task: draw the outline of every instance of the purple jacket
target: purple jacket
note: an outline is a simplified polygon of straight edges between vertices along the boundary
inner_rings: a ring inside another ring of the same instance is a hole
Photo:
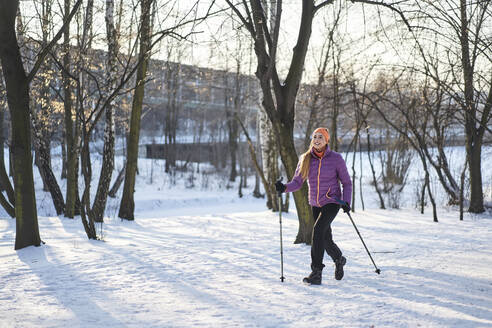
[[[329,203],[336,203],[336,201],[330,197],[340,198],[350,204],[351,203],[352,183],[344,160],[340,154],[330,150],[328,146],[322,158],[317,157],[312,149],[311,154],[311,158],[308,176],[309,196],[309,204],[312,206],[321,207]],[[285,192],[293,192],[299,190],[304,182],[304,180],[300,174],[300,161],[292,180],[286,184],[286,188]],[[340,186],[340,181],[343,186],[343,198]]]

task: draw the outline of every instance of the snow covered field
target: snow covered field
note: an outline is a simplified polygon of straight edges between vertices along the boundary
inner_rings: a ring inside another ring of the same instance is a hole
[[[455,208],[439,207],[439,223],[433,223],[430,207],[423,216],[409,202],[401,210],[378,210],[371,188],[367,187],[366,211],[358,210],[352,215],[382,274],[377,275],[348,217],[340,212],[333,224],[334,238],[348,260],[343,281],[333,279],[333,265],[326,260],[322,286],[305,286],[300,280],[309,273],[310,247],[305,245],[294,245],[298,223],[294,208],[283,216],[284,260],[285,283],[280,281],[279,225],[278,214],[266,211],[264,201],[250,197],[251,190],[245,190],[246,197],[239,200],[236,189],[221,188],[213,178],[208,189],[200,189],[200,180],[192,190],[181,183],[171,189],[157,166],[153,168],[153,184],[149,183],[150,161],[142,161],[136,194],[136,222],[123,222],[116,218],[118,199],[110,201],[103,231],[104,241],[88,241],[79,218],[74,220],[53,216],[49,196],[38,190],[40,234],[46,245],[14,251],[15,221],[0,213],[0,327],[323,327],[492,327],[492,214],[466,215],[461,223]]]

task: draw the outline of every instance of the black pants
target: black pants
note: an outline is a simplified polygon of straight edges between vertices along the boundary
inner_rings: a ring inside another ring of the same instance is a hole
[[[342,255],[342,253],[338,247],[333,241],[332,236],[331,224],[341,207],[337,204],[329,203],[321,207],[312,207],[313,216],[316,221],[313,228],[311,252],[312,266],[319,268],[323,268],[323,261],[324,251],[326,250],[327,254],[335,261],[339,259]]]

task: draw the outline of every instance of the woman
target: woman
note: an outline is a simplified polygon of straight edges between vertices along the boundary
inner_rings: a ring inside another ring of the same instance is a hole
[[[276,181],[276,188],[278,192],[293,192],[299,190],[307,178],[309,189],[309,203],[312,207],[313,216],[316,221],[313,228],[311,252],[311,274],[302,281],[306,283],[320,285],[322,280],[323,258],[325,250],[335,263],[335,279],[341,280],[344,274],[343,267],[346,263],[346,259],[332,238],[331,224],[341,207],[346,212],[350,211],[350,202],[352,190],[352,184],[344,160],[340,154],[330,150],[328,144],[330,137],[327,128],[317,128],[313,133],[309,150],[301,156],[296,172],[292,180],[286,184]],[[343,198],[341,190],[339,181],[343,186]]]

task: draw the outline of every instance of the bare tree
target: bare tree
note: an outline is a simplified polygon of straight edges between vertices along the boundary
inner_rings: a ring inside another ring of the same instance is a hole
[[[382,177],[383,192],[387,193],[388,199],[388,203],[391,208],[400,208],[400,196],[406,184],[408,176],[408,171],[412,160],[413,154],[411,149],[409,149],[407,140],[403,133],[398,135],[397,137],[392,137],[389,127],[386,131],[384,152],[380,152],[380,157],[382,169],[381,171]],[[402,127],[404,133],[408,133],[408,128],[404,123]]]
[[[198,22],[202,21],[210,15],[210,9],[213,5],[213,1],[208,10],[202,17],[189,17],[196,8],[197,2],[192,7],[179,21],[171,27],[152,33],[152,26],[151,21],[155,12],[154,7],[154,0],[140,0],[141,10],[140,15],[139,48],[138,62],[131,114],[130,125],[130,132],[128,137],[124,187],[118,216],[123,219],[130,220],[134,220],[134,201],[135,181],[137,169],[138,148],[140,129],[140,124],[144,95],[145,80],[147,75],[147,70],[152,48],[162,40],[166,36],[172,36],[182,40],[187,38],[189,34],[183,36],[178,33],[178,29],[189,24],[193,25]]]
[[[78,144],[79,128],[72,118],[75,116],[72,98],[73,91],[71,75],[71,64],[70,27],[69,23],[64,33],[63,46],[62,44],[63,53],[62,57],[63,63],[62,75],[63,89],[64,115],[64,129],[66,153],[67,153],[66,174],[67,180],[66,184],[65,211],[65,217],[73,218],[77,212],[78,186]],[[67,21],[71,5],[71,0],[64,0],[64,21]]]
[[[0,204],[12,218],[15,217],[15,197],[14,192],[7,174],[4,159],[5,132],[7,131],[5,122],[6,102],[5,98],[6,96],[6,92],[3,81],[3,77],[1,73],[1,67],[0,70]],[[2,192],[5,191],[7,195],[7,200]]]
[[[138,145],[139,139],[140,123],[144,94],[145,79],[147,74],[148,63],[150,58],[151,42],[151,21],[153,0],[141,0],[141,15],[140,38],[140,50],[139,55],[140,61],[137,72],[136,79],[136,85],[133,98],[130,125],[130,133],[128,139],[128,143],[126,163],[126,170],[122,197],[118,216],[123,219],[130,220],[134,220],[134,201],[135,177],[137,169]]]
[[[293,176],[297,166],[298,158],[294,142],[294,120],[296,99],[301,80],[312,29],[312,24],[316,13],[322,8],[334,2],[333,0],[321,1],[316,4],[314,0],[303,0],[300,15],[300,23],[296,42],[286,77],[282,81],[277,68],[277,53],[283,1],[279,0],[275,1],[274,22],[273,30],[267,25],[268,14],[260,1],[244,1],[240,4],[236,4],[229,0],[225,0],[249,33],[255,45],[255,52],[257,59],[257,67],[256,74],[263,92],[263,100],[262,104],[272,124],[278,141],[281,158],[289,178]],[[307,198],[307,188],[305,185],[299,192],[293,193],[299,219],[299,228],[295,243],[310,243],[312,230],[314,222]],[[378,4],[382,3],[371,1],[354,1],[359,2]],[[395,9],[392,5],[384,4],[388,7]]]
[[[165,81],[163,81],[167,97],[167,105],[165,109],[164,131],[166,150],[165,158],[166,156],[165,171],[166,173],[170,173],[173,178],[173,183],[175,183],[176,155],[176,141],[179,117],[182,105],[179,100],[181,84],[181,63],[174,63],[170,61],[174,54],[178,58],[182,56],[183,50],[176,44],[171,44],[172,40],[168,44],[167,56],[168,60],[164,63],[165,67]]]
[[[15,30],[15,20],[19,5],[19,1],[1,0],[0,5],[0,56],[6,87],[12,127],[12,147],[14,155],[14,181],[16,225],[16,235],[15,250],[33,245],[39,246],[41,242],[38,224],[32,165],[32,156],[30,151],[31,143],[30,115],[29,102],[29,84],[39,69],[49,51],[62,35],[64,29],[80,5],[82,1],[77,2],[71,14],[60,30],[46,47],[41,50],[31,71],[27,75],[24,69],[21,55],[19,51]]]
[[[96,222],[102,222],[104,213],[114,166],[115,138],[114,103],[114,99],[105,106],[105,126],[104,135],[103,158],[98,187],[92,209],[92,214]],[[106,93],[110,94],[112,90],[117,88],[118,67],[117,63],[119,50],[119,31],[116,30],[114,14],[115,10],[114,0],[106,0],[105,20],[106,24],[106,35],[108,46],[107,60],[106,64],[107,84]]]
[[[465,141],[471,189],[469,211],[476,213],[484,212],[481,167],[481,152],[484,136],[491,118],[492,100],[492,75],[490,68],[492,63],[490,39],[490,21],[492,17],[492,5],[490,1],[481,1],[471,2],[464,0],[453,0],[451,1],[418,1],[416,5],[418,9],[415,19],[419,33],[413,33],[412,38],[416,43],[419,52],[423,61],[422,68],[423,73],[442,86],[446,92],[460,108],[459,118],[462,122],[466,137]],[[436,59],[443,64],[440,70],[435,70],[431,65]],[[444,71],[452,75],[452,79],[446,80],[442,79],[440,74]],[[434,44],[437,52],[429,51],[427,46],[429,42]],[[457,184],[453,186],[455,195],[459,195]],[[440,54],[445,53],[445,56],[436,57],[435,53]]]
[[[6,141],[7,136],[6,132],[11,129],[7,129],[5,119],[5,113],[7,112],[7,108],[6,91],[4,83],[2,71],[0,66],[0,135],[0,199],[1,203],[11,217],[15,216],[14,210],[15,202],[15,195],[7,173],[5,164],[4,159],[4,148]],[[2,191],[5,191],[7,196],[8,200],[3,197]]]
[[[433,218],[434,222],[438,222],[436,205],[430,184],[430,176],[428,162],[428,158],[425,150],[430,146],[428,142],[429,115],[424,113],[418,101],[420,98],[407,88],[403,88],[398,84],[401,74],[389,81],[385,80],[380,76],[376,90],[371,94],[361,94],[379,114],[383,119],[385,123],[389,126],[415,150],[421,161],[425,176],[422,191],[422,200],[425,189],[426,189],[432,204],[433,210]],[[402,175],[396,174],[401,181]],[[407,76],[401,80],[411,79]],[[422,205],[422,214],[423,212],[423,203]]]
[[[111,17],[114,13],[113,3],[107,4],[105,16],[108,22],[107,27],[107,34],[113,36],[107,56],[105,73],[102,84],[95,73],[90,71],[98,69],[87,63],[89,57],[98,55],[91,47],[94,2],[90,1],[87,3],[80,42],[80,56],[78,60],[76,76],[70,76],[75,80],[76,88],[76,101],[75,142],[81,134],[80,144],[76,143],[75,155],[80,152],[81,166],[85,185],[82,196],[80,210],[83,225],[89,239],[98,239],[95,229],[95,222],[102,222],[107,198],[109,193],[109,185],[114,165],[114,121],[113,110],[114,100],[138,69],[141,59],[135,62],[131,55],[127,57],[126,61],[117,59],[118,50],[115,25]],[[90,202],[90,191],[92,176],[92,166],[90,156],[90,138],[100,119],[105,112],[105,136],[103,162],[96,196],[92,209]],[[78,199],[78,192],[76,192],[76,199]],[[123,67],[119,68],[119,62]],[[94,93],[99,96],[94,97]]]
[[[386,209],[384,200],[381,189],[379,187],[378,180],[376,176],[376,173],[373,162],[371,148],[372,143],[371,142],[371,133],[370,128],[366,120],[365,122],[365,126],[367,145],[367,154],[371,170],[372,176],[372,182],[377,193],[379,200],[381,209]]]
[[[333,150],[338,149],[337,126],[338,113],[340,109],[340,97],[338,97],[340,87],[339,80],[341,51],[340,46],[341,40],[336,40],[337,29],[342,16],[343,4],[340,2],[335,4],[333,10],[332,17],[323,17],[323,23],[325,32],[323,38],[323,45],[319,51],[313,51],[313,56],[320,54],[319,58],[315,58],[317,65],[316,69],[317,77],[316,85],[305,85],[298,98],[298,102],[303,105],[308,113],[307,123],[300,119],[302,125],[301,130],[305,131],[304,144],[304,149],[308,148],[310,144],[312,131],[318,126],[330,126],[330,146]]]
[[[362,130],[364,126],[367,128],[367,121],[368,117],[371,113],[372,109],[370,106],[366,106],[367,102],[362,99],[362,102],[357,95],[355,81],[350,82],[350,88],[353,98],[355,122],[355,127],[352,125],[352,131],[355,130],[355,133],[349,147],[353,145],[352,172],[352,197],[351,208],[355,212],[356,200],[355,196],[356,192],[356,172],[355,168],[357,148],[360,155],[362,154],[361,143],[361,138]],[[360,161],[361,166],[359,174],[359,181],[361,201],[363,206],[362,185],[362,178],[363,172],[362,161]],[[372,66],[364,81],[361,93],[366,94],[369,76],[374,66]],[[379,192],[379,188],[377,186],[377,181],[373,180],[375,183],[376,191]],[[384,208],[384,203],[382,203],[382,208]],[[370,142],[368,138],[368,143]]]
[[[274,183],[280,176],[278,161],[278,149],[271,123],[268,119],[267,115],[263,108],[259,106],[257,118],[259,125],[260,144],[262,164],[266,180],[268,183],[264,185],[267,198],[267,208],[278,211],[278,203],[276,200],[276,193]]]
[[[482,86],[488,89],[486,97],[480,89],[475,87],[474,82],[479,79],[479,73],[475,69],[478,57],[482,55],[486,56],[489,65],[492,64],[490,40],[490,36],[487,31],[485,21],[492,19],[491,1],[483,1],[470,6],[466,0],[460,0],[459,6],[460,18],[459,22],[460,30],[459,36],[461,52],[462,72],[464,83],[464,101],[459,101],[462,106],[465,120],[466,142],[467,157],[469,169],[471,193],[469,211],[475,213],[480,213],[484,211],[481,166],[481,150],[486,127],[491,120],[492,100],[492,71],[485,72],[489,77],[483,77],[489,81]],[[477,17],[468,17],[469,12],[477,12]],[[469,32],[474,29],[473,35]]]
[[[63,214],[65,208],[65,204],[62,193],[51,167],[51,143],[57,128],[60,124],[57,113],[57,102],[52,95],[56,77],[54,67],[49,59],[41,65],[38,73],[34,80],[30,91],[32,99],[37,99],[30,105],[33,136],[33,140],[35,151],[35,162],[38,167],[46,191],[50,192],[51,196],[57,215]],[[38,6],[35,2],[41,31],[41,38],[39,46],[43,49],[47,46],[53,30],[53,17],[52,12],[53,0],[41,0]],[[24,33],[22,27],[18,28],[19,37]],[[20,16],[18,18],[18,26],[21,26],[22,20]],[[29,49],[25,49],[27,53],[33,53]]]
[[[238,174],[237,169],[238,136],[239,129],[237,121],[234,116],[238,109],[239,103],[239,95],[240,91],[239,86],[239,76],[240,63],[238,60],[237,73],[234,77],[226,70],[223,72],[224,88],[224,104],[226,119],[229,152],[231,160],[230,167],[229,181],[234,182]]]

